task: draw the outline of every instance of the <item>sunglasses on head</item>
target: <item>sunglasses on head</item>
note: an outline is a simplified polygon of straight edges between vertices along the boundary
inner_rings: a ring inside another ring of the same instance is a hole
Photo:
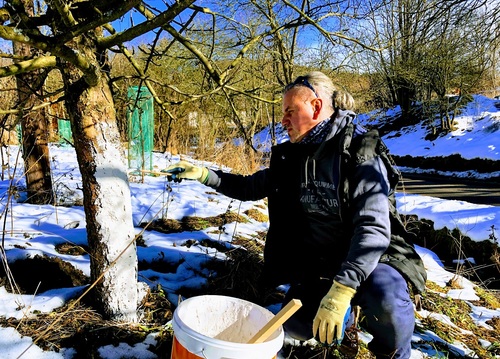
[[[299,76],[295,81],[291,83],[286,86],[284,91],[285,93],[294,87],[299,86],[304,86],[310,89],[314,93],[317,98],[319,97],[316,92],[316,91],[312,85],[310,84],[305,76]]]

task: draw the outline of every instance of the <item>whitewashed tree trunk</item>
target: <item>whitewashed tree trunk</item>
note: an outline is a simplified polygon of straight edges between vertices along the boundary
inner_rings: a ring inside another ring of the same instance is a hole
[[[88,240],[91,259],[91,279],[98,282],[92,293],[92,301],[97,310],[107,318],[120,321],[136,321],[139,296],[139,287],[137,279],[137,259],[132,218],[131,198],[124,151],[121,145],[113,99],[106,78],[99,73],[96,84],[89,85],[87,81],[83,80],[81,71],[66,63],[62,68],[66,91],[66,107],[71,121],[74,142],[82,178]],[[78,49],[89,59],[93,59],[97,69],[100,65],[96,60],[95,53],[88,44]]]

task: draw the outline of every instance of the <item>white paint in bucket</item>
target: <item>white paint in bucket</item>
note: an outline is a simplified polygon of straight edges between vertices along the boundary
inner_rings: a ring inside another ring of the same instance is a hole
[[[178,342],[183,348],[176,347],[175,354],[173,348],[171,359],[197,358],[218,359],[269,359],[274,358],[283,345],[284,332],[281,326],[266,342],[255,344],[247,344],[250,339],[268,322],[274,317],[273,313],[266,309],[253,303],[233,297],[210,295],[191,297],[182,302],[174,312],[172,324],[174,332],[174,346]]]

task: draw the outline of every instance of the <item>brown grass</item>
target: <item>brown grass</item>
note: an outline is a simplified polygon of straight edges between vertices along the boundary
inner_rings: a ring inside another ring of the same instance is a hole
[[[269,221],[269,217],[261,211],[254,208],[253,208],[244,212],[244,214],[258,222],[267,222]]]
[[[100,358],[98,351],[100,347],[107,345],[117,345],[124,342],[133,345],[144,341],[147,335],[152,332],[158,332],[158,339],[156,347],[149,349],[153,352],[158,352],[159,358],[169,358],[172,335],[172,331],[164,326],[172,317],[171,305],[160,288],[149,293],[144,300],[140,309],[142,313],[141,323],[131,324],[118,323],[105,320],[91,308],[79,303],[68,302],[63,306],[48,314],[37,314],[31,317],[18,320],[13,318],[7,319],[0,316],[0,326],[13,327],[22,335],[31,337],[42,350],[50,350],[58,352],[64,348],[72,348],[76,350],[79,358]]]
[[[146,225],[148,230],[155,230],[164,233],[178,233],[186,231],[197,231],[212,227],[222,228],[225,224],[233,222],[243,223],[247,223],[248,219],[243,216],[231,211],[228,211],[218,216],[204,217],[188,216],[184,217],[180,220],[170,219],[166,218],[162,219],[158,219],[146,224],[144,222],[141,226],[145,227]]]
[[[141,308],[142,318],[140,324],[121,324],[103,320],[92,308],[82,303],[69,303],[49,314],[36,313],[31,317],[20,320],[0,318],[0,325],[15,327],[23,335],[32,337],[40,347],[56,351],[65,348],[73,348],[79,353],[88,353],[88,357],[98,356],[97,350],[104,345],[116,345],[125,342],[131,345],[144,341],[147,334],[154,332],[157,336],[157,344],[148,349],[160,358],[169,358],[172,339],[172,331],[164,325],[172,318],[172,307],[162,288],[159,287],[149,293],[143,302]],[[178,293],[186,297],[204,294],[219,294],[245,299],[264,306],[281,302],[285,294],[274,288],[268,288],[260,282],[263,265],[262,255],[266,233],[256,233],[253,238],[235,235],[230,244],[215,240],[187,241],[181,245],[198,245],[213,248],[225,254],[226,260],[214,259],[204,264],[210,273],[206,287],[195,289],[180,289]],[[428,291],[422,295],[422,307],[429,311],[447,315],[458,328],[470,331],[475,335],[466,335],[459,329],[450,327],[435,319],[423,317],[421,329],[431,330],[447,342],[458,340],[463,341],[482,358],[493,358],[499,354],[500,332],[500,318],[495,318],[487,322],[494,330],[477,326],[470,317],[471,310],[467,302],[446,297],[445,293],[453,287],[453,281],[443,288],[428,280],[426,284]],[[247,221],[249,217],[255,220],[268,220],[259,209],[245,211],[244,216],[231,211],[212,217],[186,217],[179,221],[166,219],[151,224],[148,228],[169,233],[223,226],[228,223]],[[285,344],[284,351],[286,358],[305,359],[323,358],[328,354],[340,358],[344,358],[341,353],[319,346],[291,346]],[[477,292],[481,300],[473,304],[494,308],[500,307],[494,292],[477,287]],[[175,270],[174,264],[170,267],[163,260],[156,263],[139,263],[142,267],[152,268],[159,271]],[[59,252],[68,254],[79,255],[85,248],[64,244],[57,247]],[[361,342],[361,348],[357,358],[371,359],[374,357]],[[427,343],[446,353],[450,350],[435,342]],[[488,348],[483,348],[477,338],[488,340],[492,345]],[[49,260],[46,265],[54,265]],[[47,330],[55,323],[54,328]],[[59,266],[63,271],[65,266]]]
[[[495,318],[487,323],[493,330],[475,324],[470,315],[471,309],[469,305],[465,301],[451,298],[430,290],[423,295],[423,308],[429,311],[443,314],[449,317],[453,324],[459,328],[473,333],[473,335],[468,335],[456,328],[445,324],[438,320],[433,318],[421,318],[422,325],[425,329],[430,330],[437,334],[440,338],[450,343],[457,341],[463,342],[481,358],[494,358],[500,351],[499,342],[500,344],[500,318]],[[493,344],[488,348],[484,348],[478,340],[480,338],[488,341]],[[483,299],[480,303],[474,303],[477,305],[484,305]]]

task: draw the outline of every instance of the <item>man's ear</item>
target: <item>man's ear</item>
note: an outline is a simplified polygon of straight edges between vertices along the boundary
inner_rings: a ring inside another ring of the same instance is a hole
[[[313,119],[316,120],[317,120],[321,111],[322,107],[322,99],[318,98],[316,98],[311,101],[311,105],[312,104],[314,110]]]

